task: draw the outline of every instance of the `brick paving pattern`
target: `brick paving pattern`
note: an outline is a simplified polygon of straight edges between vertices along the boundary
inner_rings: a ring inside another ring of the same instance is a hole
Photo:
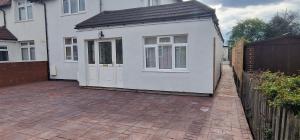
[[[167,140],[172,139],[179,140],[183,139],[188,140],[229,140],[233,139],[240,140],[250,140],[251,136],[243,111],[241,104],[234,87],[231,70],[229,66],[224,66],[223,73],[223,77],[215,97],[198,97],[136,93],[116,91],[96,90],[80,88],[75,82],[66,82],[50,81],[5,88],[0,88],[0,139],[3,140]]]

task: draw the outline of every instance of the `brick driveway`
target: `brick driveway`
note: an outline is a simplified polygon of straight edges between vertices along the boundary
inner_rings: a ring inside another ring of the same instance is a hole
[[[214,97],[201,97],[179,96],[151,94],[86,89],[79,88],[74,82],[43,82],[19,86],[0,89],[0,140],[42,140],[46,139],[55,140],[75,139],[82,140],[105,140],[110,139],[117,140],[121,139],[138,140],[183,139],[192,140],[196,139],[201,140],[209,139],[214,140],[218,139],[223,140],[238,139],[251,139],[250,132],[244,116],[240,101],[237,96],[233,85],[231,69],[225,65],[222,79],[218,90],[218,94]]]

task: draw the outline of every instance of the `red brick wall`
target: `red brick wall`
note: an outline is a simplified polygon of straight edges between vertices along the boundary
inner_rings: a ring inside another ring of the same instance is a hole
[[[22,62],[4,63],[0,63],[0,87],[11,86],[28,83],[40,81],[45,81],[48,79],[48,75],[47,62],[45,61],[41,61],[43,62]]]

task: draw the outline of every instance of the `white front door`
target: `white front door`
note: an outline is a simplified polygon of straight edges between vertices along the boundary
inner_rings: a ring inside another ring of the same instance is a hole
[[[87,53],[88,57],[88,80],[89,86],[111,87],[122,87],[122,75],[123,53],[122,42],[121,38],[116,40],[115,40],[96,41],[92,43],[88,43]]]

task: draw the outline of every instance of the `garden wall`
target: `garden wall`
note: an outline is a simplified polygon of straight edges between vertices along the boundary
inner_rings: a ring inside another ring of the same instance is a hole
[[[47,62],[45,61],[41,61],[37,62],[22,62],[4,63],[0,63],[0,87],[12,86],[16,85],[29,83],[48,80],[48,73]]]

